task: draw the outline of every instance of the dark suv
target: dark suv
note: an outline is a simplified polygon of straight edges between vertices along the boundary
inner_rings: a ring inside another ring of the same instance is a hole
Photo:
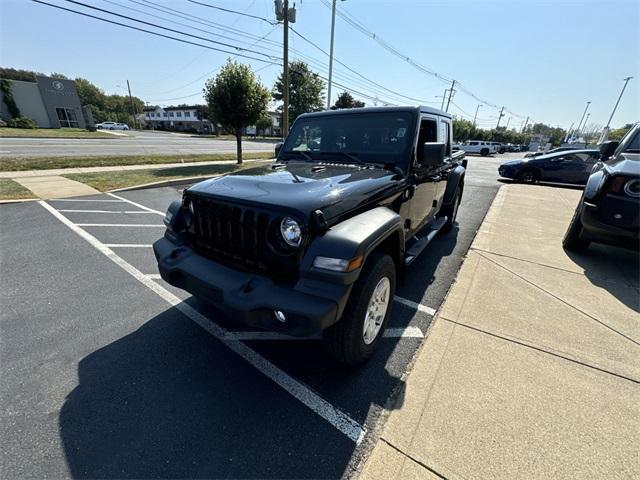
[[[586,249],[590,242],[604,243],[638,250],[640,245],[639,223],[640,209],[640,123],[636,123],[620,142],[612,141],[603,143],[600,148],[601,158],[594,168],[587,182],[582,196],[563,240],[563,248],[570,250]]]
[[[271,165],[244,170],[196,184],[184,192],[182,200],[172,202],[165,217],[166,233],[153,246],[163,280],[223,309],[230,319],[255,328],[268,329],[296,336],[308,336],[322,332],[328,352],[344,364],[355,365],[367,359],[377,347],[384,331],[396,285],[406,268],[437,234],[452,229],[463,191],[465,171],[464,152],[452,152],[452,121],[448,113],[427,107],[396,107],[337,110],[302,115],[296,120],[284,144],[277,147],[277,160]]]

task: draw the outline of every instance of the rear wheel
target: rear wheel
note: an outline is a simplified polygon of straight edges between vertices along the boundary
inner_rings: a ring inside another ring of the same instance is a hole
[[[530,184],[537,183],[539,176],[537,171],[531,168],[527,168],[520,172],[517,176],[517,180],[522,183]]]
[[[480,150],[480,153],[482,156],[486,156],[490,154],[488,153],[490,153],[488,148],[484,148]]]
[[[590,242],[581,238],[580,237],[583,229],[580,216],[581,214],[582,200],[581,200],[575,211],[564,237],[562,243],[564,249],[572,251],[578,251],[586,249],[589,246]]]
[[[453,202],[449,205],[443,206],[437,216],[442,217],[447,216],[447,221],[444,226],[440,229],[439,233],[445,234],[449,233],[452,229],[456,218],[462,194],[460,186],[458,186],[456,190],[455,196]]]
[[[334,358],[345,365],[354,366],[362,363],[373,355],[383,335],[395,292],[396,274],[394,262],[389,255],[379,252],[371,255],[367,260],[359,278],[353,288],[341,319],[324,332],[324,342],[327,352]]]

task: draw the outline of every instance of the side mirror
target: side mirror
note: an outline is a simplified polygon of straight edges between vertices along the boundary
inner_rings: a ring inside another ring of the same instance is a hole
[[[422,148],[422,159],[419,160],[419,164],[423,166],[436,166],[441,164],[444,162],[445,154],[445,143],[425,143]]]
[[[283,142],[280,142],[275,145],[275,154],[276,158],[278,156],[281,149],[283,145]]]
[[[599,149],[600,153],[600,159],[604,161],[611,157],[619,145],[619,141],[606,141],[601,144]]]

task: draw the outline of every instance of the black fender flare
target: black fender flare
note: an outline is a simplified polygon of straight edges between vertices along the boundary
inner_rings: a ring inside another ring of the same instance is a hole
[[[333,226],[322,235],[312,240],[307,249],[301,263],[301,277],[298,283],[301,289],[312,291],[331,289],[337,292],[345,292],[338,303],[338,319],[346,304],[351,288],[360,275],[361,267],[351,272],[342,273],[318,268],[313,265],[315,258],[319,256],[351,260],[360,256],[364,257],[363,266],[366,262],[368,255],[384,242],[389,239],[397,250],[391,253],[400,274],[403,264],[405,240],[402,219],[398,213],[386,207],[377,207],[345,220]]]
[[[322,235],[314,239],[308,246],[301,264],[301,273],[306,278],[312,278],[337,281],[343,284],[354,283],[360,272],[360,268],[348,273],[342,273],[319,269],[313,266],[314,259],[319,256],[350,260],[363,255],[365,263],[368,255],[378,246],[392,235],[398,235],[398,251],[394,252],[395,260],[401,259],[404,248],[404,232],[402,219],[398,213],[386,207],[377,207],[345,220],[333,226]]]
[[[445,192],[443,198],[443,205],[451,205],[455,198],[455,193],[459,185],[463,186],[464,182],[464,178],[466,171],[464,167],[460,165],[458,165],[450,172],[447,178],[447,184]]]

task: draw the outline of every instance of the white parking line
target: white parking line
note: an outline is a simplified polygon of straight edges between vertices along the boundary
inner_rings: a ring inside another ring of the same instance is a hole
[[[112,248],[151,248],[153,244],[103,244],[107,247]]]
[[[275,332],[261,331],[227,331],[226,336],[231,339],[246,341],[277,341],[275,340],[289,341],[320,340],[323,336],[317,335],[305,337],[293,337]],[[408,327],[404,328],[386,328],[383,335],[384,338],[424,338],[424,335],[418,327]]]
[[[67,198],[63,199],[52,199],[48,201],[55,202],[98,202],[115,203],[119,203],[124,201],[122,200],[98,199],[80,199]]]
[[[151,214],[155,212],[142,211],[140,210],[122,211],[96,210],[91,210],[69,209],[60,209],[59,212],[68,213],[96,213],[119,214]]]
[[[81,227],[121,227],[144,228],[166,228],[163,224],[126,224],[92,223],[78,223],[74,225]]]
[[[116,199],[121,201],[126,202],[139,208],[162,216],[164,217],[165,213],[150,208],[132,201],[120,196],[116,195],[112,193],[108,193],[106,194]]]
[[[427,314],[427,315],[434,316],[436,312],[436,310],[432,308],[398,296],[395,296],[394,299],[397,302]]]
[[[287,374],[256,352],[240,341],[227,337],[226,331],[212,322],[203,315],[156,282],[152,280],[123,259],[89,233],[72,222],[45,201],[38,201],[41,205],[59,220],[104,255],[169,304],[173,306],[248,362],[295,398],[324,419],[358,445],[364,437],[365,431],[363,426],[322,398],[308,387]]]

